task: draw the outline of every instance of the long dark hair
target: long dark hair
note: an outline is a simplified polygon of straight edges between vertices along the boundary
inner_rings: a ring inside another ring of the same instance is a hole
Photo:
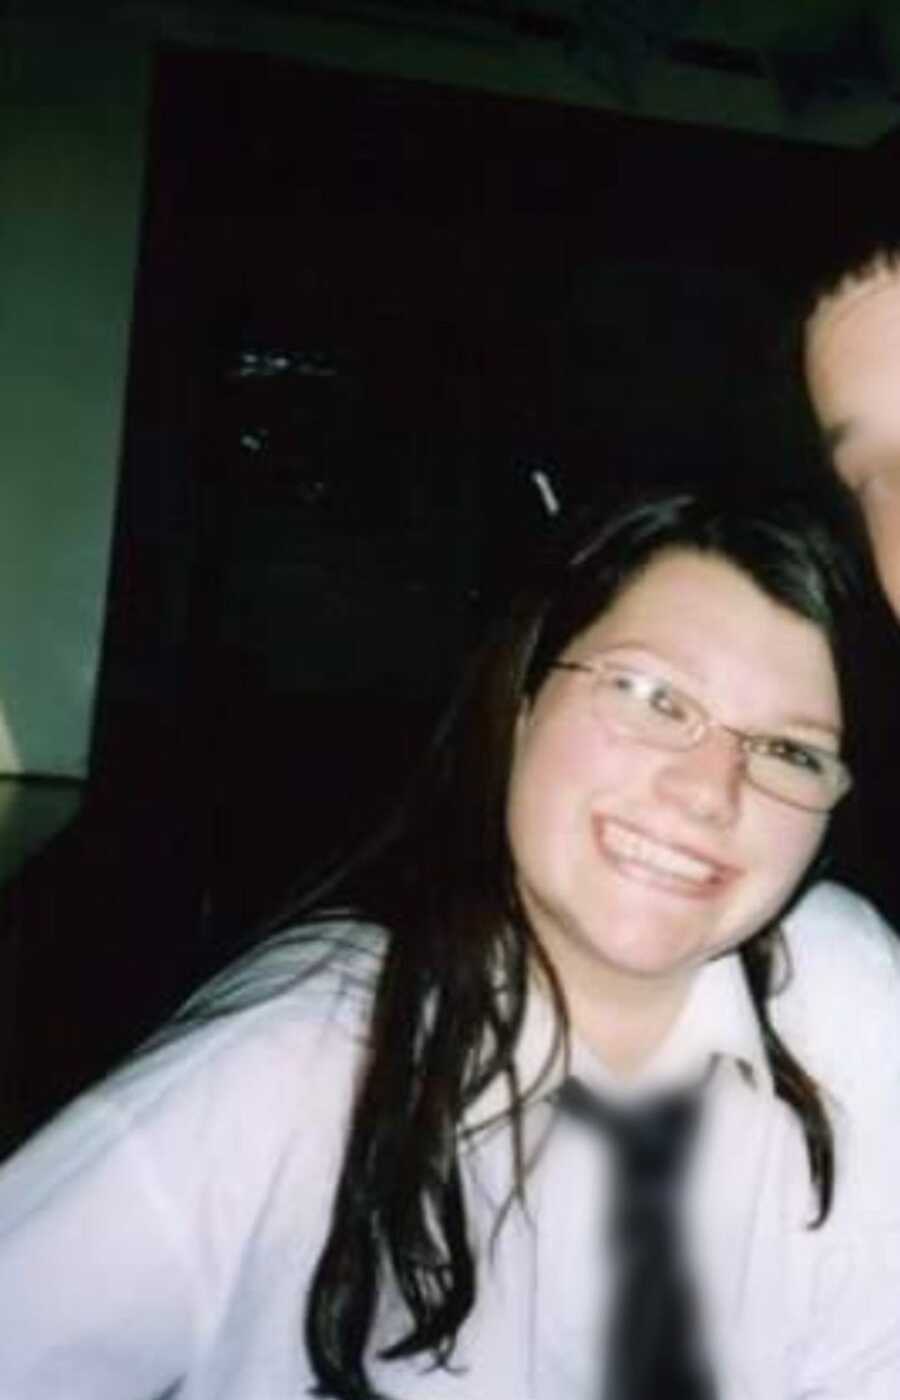
[[[661,551],[681,548],[720,556],[738,567],[773,599],[823,629],[843,682],[842,614],[852,589],[853,566],[836,530],[795,499],[738,500],[705,492],[656,496],[581,526],[560,542],[481,647],[403,803],[358,861],[317,897],[320,907],[352,893],[355,908],[390,932],[374,1000],[367,1061],[360,1081],[326,1243],[315,1270],[306,1317],[307,1346],[323,1394],[347,1400],[373,1400],[365,1362],[381,1287],[389,1279],[408,1309],[409,1329],[381,1354],[388,1358],[424,1353],[445,1364],[477,1294],[476,1264],[469,1242],[458,1155],[462,1119],[490,1081],[505,1080],[515,1173],[510,1205],[523,1198],[527,1173],[522,1132],[523,1109],[541,1083],[520,1083],[514,1054],[523,1019],[530,968],[541,968],[553,1002],[559,1031],[550,1058],[567,1052],[567,1021],[559,985],[518,899],[506,832],[505,811],[515,722],[523,701],[538,692],[552,664],[569,642],[609,607],[621,589]],[[740,948],[778,1094],[795,1114],[804,1133],[820,1223],[828,1214],[834,1179],[832,1134],[817,1087],[777,1034],[769,1016],[778,932],[767,926]]]

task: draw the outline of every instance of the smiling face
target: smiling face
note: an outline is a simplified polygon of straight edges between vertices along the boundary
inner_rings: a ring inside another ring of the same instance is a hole
[[[790,806],[746,783],[741,749],[733,735],[713,727],[695,748],[676,752],[649,747],[610,731],[591,709],[591,676],[577,671],[553,670],[519,718],[507,809],[509,839],[521,901],[556,969],[578,1025],[577,1005],[613,986],[618,995],[686,987],[703,961],[753,935],[780,910],[817,851],[828,817]],[[743,730],[783,736],[837,750],[841,714],[838,687],[828,642],[818,627],[769,599],[747,576],[718,556],[674,549],[656,556],[558,659],[589,662],[603,655],[652,673],[698,701],[714,719]]]
[[[900,269],[877,263],[872,270],[822,300],[807,323],[805,353],[806,372],[811,401],[828,445],[837,474],[856,493],[862,508],[882,585],[895,614],[900,618]]]

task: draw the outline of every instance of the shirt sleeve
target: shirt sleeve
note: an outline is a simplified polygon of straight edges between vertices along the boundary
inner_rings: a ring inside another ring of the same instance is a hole
[[[222,1395],[220,1370],[232,1375],[230,1394],[236,1394],[239,1354],[250,1350],[257,1369],[246,1400],[286,1393],[286,1383],[267,1380],[281,1364],[294,1375],[307,1278],[324,1240],[349,1115],[370,994],[372,961],[356,957],[348,939],[348,955],[308,968],[300,962],[304,947],[282,940],[220,980],[194,1020],[167,1035],[69,1107],[0,1168],[0,1400],[155,1400],[184,1386],[199,1395]],[[320,958],[328,940],[321,937],[311,948]]]
[[[823,1254],[815,1280],[812,1325],[798,1368],[797,1400],[896,1400],[900,1392],[900,1219],[892,1206],[880,1214],[877,1199],[869,1213],[860,1210],[857,1229]]]
[[[302,1344],[299,1322],[308,1270],[322,1245],[350,1102],[359,1045],[336,1020],[283,1003],[224,1017],[135,1060],[105,1084],[75,1103],[0,1170],[0,1400],[146,1400],[168,1394],[189,1378],[203,1395],[218,1395],[217,1370],[243,1348],[267,1377],[282,1355],[293,1357]],[[277,1392],[267,1379],[252,1396]]]
[[[143,1400],[165,1393],[186,1371],[196,1331],[195,1298],[184,1253],[178,1248],[149,1160],[136,1135],[101,1098],[89,1096],[79,1101],[12,1160],[0,1178],[0,1397],[4,1400]]]
[[[807,1238],[816,1262],[812,1270],[808,1334],[799,1343],[794,1400],[896,1400],[900,1393],[900,942],[869,903],[843,889],[829,885],[813,903],[809,927],[791,940],[794,980],[804,988],[797,1025],[786,1027],[789,1041],[797,1038],[800,1058],[821,1085],[835,1138],[836,1162],[834,1199],[830,1218]]]

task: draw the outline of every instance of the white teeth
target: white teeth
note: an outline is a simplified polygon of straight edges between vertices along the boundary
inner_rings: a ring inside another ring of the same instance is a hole
[[[711,864],[664,845],[659,844],[631,830],[606,821],[604,825],[604,841],[609,850],[617,856],[657,869],[663,873],[674,875],[701,883],[709,882],[716,875],[716,868]]]

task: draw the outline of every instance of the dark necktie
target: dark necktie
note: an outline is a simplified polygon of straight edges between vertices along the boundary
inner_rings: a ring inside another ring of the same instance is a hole
[[[611,1231],[614,1289],[603,1400],[715,1400],[715,1389],[702,1351],[693,1294],[681,1238],[681,1189],[701,1106],[701,1086],[656,1097],[644,1103],[622,1106],[605,1102],[572,1077],[559,1088],[558,1105],[602,1134],[610,1141],[613,1162]]]

